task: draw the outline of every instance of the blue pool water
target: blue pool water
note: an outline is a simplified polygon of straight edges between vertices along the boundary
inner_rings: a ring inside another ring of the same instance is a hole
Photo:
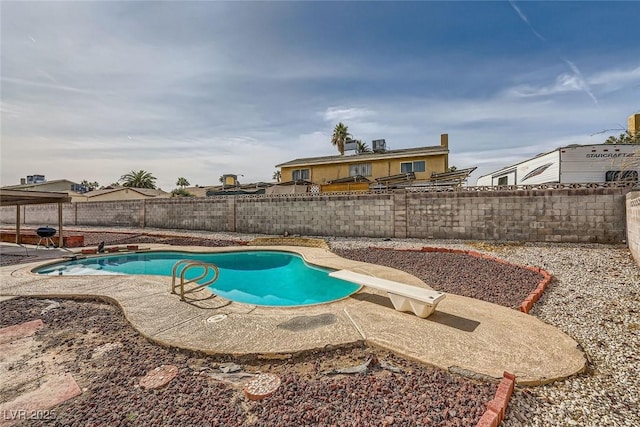
[[[328,276],[329,270],[309,265],[298,255],[287,252],[263,251],[243,251],[239,252],[213,253],[153,252],[110,255],[74,260],[51,265],[35,270],[37,274],[52,275],[103,275],[114,274],[171,276],[173,267],[178,261],[186,259],[216,264],[220,271],[220,277],[209,288],[216,294],[233,301],[266,306],[294,306],[315,304],[332,301],[343,298],[357,291],[361,286]],[[202,274],[202,269],[195,268],[188,271],[185,278],[192,279]]]

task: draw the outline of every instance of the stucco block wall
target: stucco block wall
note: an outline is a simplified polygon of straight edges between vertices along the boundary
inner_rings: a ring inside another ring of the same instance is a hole
[[[640,267],[640,191],[634,191],[626,194],[626,208],[627,230],[627,240],[629,248],[634,258]]]
[[[213,198],[180,198],[147,200],[145,207],[145,223],[146,227],[196,230],[219,231],[232,231],[233,223],[229,224],[228,212],[229,206],[227,197]]]
[[[301,197],[257,198],[237,198],[235,203],[236,231],[248,233],[280,234],[286,231],[291,234],[346,236],[384,237],[393,235],[393,201],[389,194],[379,195],[365,194],[367,195],[353,195]]]
[[[625,238],[625,215],[624,204],[626,189],[593,189],[558,190],[470,192],[442,193],[407,193],[407,237],[427,238],[529,241],[556,242],[622,242]]]

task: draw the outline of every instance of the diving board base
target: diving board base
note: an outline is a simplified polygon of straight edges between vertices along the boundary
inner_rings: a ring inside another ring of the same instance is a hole
[[[387,292],[387,294],[396,310],[404,312],[413,312],[417,317],[425,318],[434,312],[438,303],[446,297],[444,293],[402,283],[365,275],[347,270],[340,270],[329,273],[329,276]]]

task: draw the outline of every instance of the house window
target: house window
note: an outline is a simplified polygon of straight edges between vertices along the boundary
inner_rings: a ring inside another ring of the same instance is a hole
[[[371,176],[371,163],[361,163],[359,164],[354,164],[349,166],[349,176],[359,176],[357,175],[366,176]]]
[[[294,181],[309,180],[310,178],[310,169],[298,169],[292,171],[292,180]]]
[[[426,170],[426,162],[424,161],[417,161],[413,162],[403,162],[399,165],[401,165],[401,173],[420,172],[425,172]]]
[[[498,184],[499,186],[503,186],[508,185],[508,176],[504,176],[499,178],[498,179]]]

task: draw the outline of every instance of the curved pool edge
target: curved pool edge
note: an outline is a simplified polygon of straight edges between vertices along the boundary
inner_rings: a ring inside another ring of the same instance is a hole
[[[418,278],[406,272],[387,267],[350,260],[340,257],[327,249],[311,247],[285,246],[243,246],[209,247],[175,246],[158,244],[147,245],[149,249],[138,252],[145,253],[165,251],[191,253],[211,253],[259,251],[287,252],[299,255],[309,264],[323,268],[338,270],[345,269],[386,279],[398,281],[420,287],[431,289],[428,285]],[[56,264],[65,260],[57,259],[55,260],[48,260],[31,267],[30,272],[34,274],[33,270]],[[131,253],[136,253],[136,251],[115,253],[107,253],[96,255],[81,255],[78,250],[74,255],[90,258]]]
[[[349,345],[360,342],[388,349],[402,356],[444,369],[454,366],[499,379],[505,370],[516,374],[519,384],[536,385],[567,377],[583,370],[586,361],[576,342],[555,328],[532,316],[482,301],[450,294],[440,303],[436,312],[426,319],[392,310],[381,292],[366,288],[357,292],[362,296],[318,305],[289,308],[259,307],[234,302],[217,308],[203,309],[180,302],[178,297],[169,293],[170,279],[157,276],[40,276],[30,270],[51,262],[48,261],[0,268],[0,295],[103,299],[117,304],[127,319],[143,336],[161,345],[221,355],[287,355],[334,346]],[[256,250],[288,251],[298,253],[311,264],[334,269],[346,269],[398,281],[423,282],[408,274],[391,268],[346,260],[324,249],[276,246],[272,247],[258,246]],[[210,252],[254,249],[246,246],[234,248],[189,248],[164,245],[148,245],[155,250],[183,250],[187,252]],[[225,320],[218,322],[206,322],[213,314],[226,314]]]

